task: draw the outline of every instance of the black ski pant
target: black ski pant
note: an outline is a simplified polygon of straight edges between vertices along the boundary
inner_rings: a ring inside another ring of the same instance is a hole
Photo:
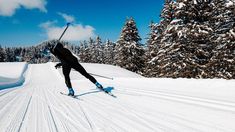
[[[93,83],[95,84],[97,81],[95,78],[88,73],[86,71],[77,61],[76,63],[70,64],[63,64],[62,67],[63,74],[65,78],[65,82],[68,88],[72,88],[72,86],[71,82],[70,77],[69,75],[72,68],[74,69],[84,76],[88,79]]]

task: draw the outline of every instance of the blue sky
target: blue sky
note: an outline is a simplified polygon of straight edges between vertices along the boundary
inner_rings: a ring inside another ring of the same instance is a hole
[[[149,31],[148,26],[151,20],[158,22],[160,13],[163,5],[163,0],[115,0],[31,0],[30,2],[27,0],[20,0],[23,2],[16,2],[8,0],[0,0],[0,44],[3,46],[25,46],[34,45],[48,39],[58,38],[62,31],[67,21],[73,21],[74,25],[70,27],[64,39],[69,41],[78,42],[78,41],[99,35],[103,40],[108,39],[115,41],[118,39],[122,28],[127,17],[133,17],[136,21],[139,32],[142,39],[146,38]]]

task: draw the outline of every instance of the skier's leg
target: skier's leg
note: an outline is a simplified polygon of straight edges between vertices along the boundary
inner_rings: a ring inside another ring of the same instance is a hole
[[[72,87],[69,75],[71,70],[71,67],[67,66],[68,65],[63,65],[62,69],[65,80],[65,82],[68,88],[71,88]]]
[[[71,67],[67,65],[63,65],[62,70],[63,70],[63,74],[65,78],[65,82],[67,87],[68,87],[69,92],[70,93],[68,94],[73,96],[74,95],[74,91],[73,91],[71,82],[69,74],[70,74],[71,68]]]
[[[99,83],[98,83],[96,79],[88,73],[87,72],[79,63],[75,63],[73,66],[74,69],[79,72],[93,83],[98,87],[98,88],[103,89],[102,85]]]
[[[73,66],[73,68],[84,76],[88,79],[93,83],[95,84],[97,81],[95,78],[88,73],[86,71],[79,63],[75,63]]]

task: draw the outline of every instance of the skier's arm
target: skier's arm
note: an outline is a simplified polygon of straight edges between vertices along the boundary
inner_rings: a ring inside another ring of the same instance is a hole
[[[59,63],[55,65],[55,67],[56,69],[62,66],[62,63]]]

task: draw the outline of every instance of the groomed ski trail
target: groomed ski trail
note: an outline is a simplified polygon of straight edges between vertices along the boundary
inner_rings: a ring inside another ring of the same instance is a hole
[[[78,100],[73,98],[61,95],[60,92],[66,92],[67,90],[62,76],[54,68],[52,64],[48,63],[46,64],[29,65],[26,75],[26,81],[22,86],[11,89],[7,89],[0,91],[0,132],[76,132],[80,131],[85,132],[234,132],[235,128],[234,124],[235,120],[235,102],[234,98],[228,98],[222,99],[222,97],[215,98],[211,96],[198,95],[190,91],[179,90],[171,91],[171,89],[165,89],[161,87],[171,87],[166,84],[157,83],[160,80],[137,78],[133,79],[127,78],[117,78],[112,81],[99,78],[96,78],[106,86],[114,86],[113,92],[118,98],[113,98],[100,91],[85,78],[72,81]],[[235,81],[230,81],[228,86],[233,85]],[[153,86],[155,84],[160,86]]]

